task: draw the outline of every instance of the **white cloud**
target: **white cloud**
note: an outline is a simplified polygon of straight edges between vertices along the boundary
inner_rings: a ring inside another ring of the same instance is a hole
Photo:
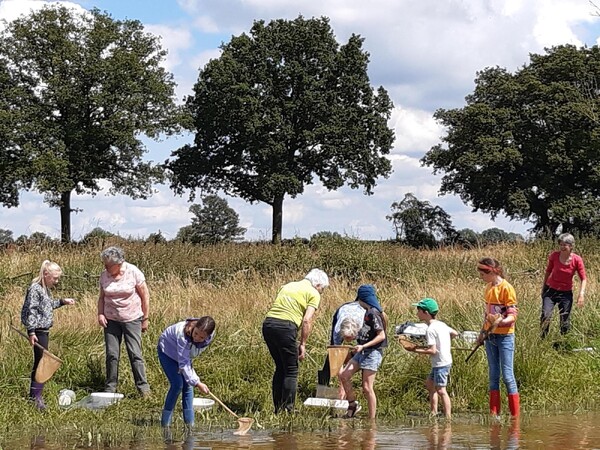
[[[182,58],[181,52],[190,48],[193,43],[192,33],[187,29],[180,27],[174,28],[176,27],[157,24],[149,24],[144,27],[146,31],[156,36],[160,36],[161,40],[161,45],[163,49],[167,49],[168,53],[163,63],[164,69],[172,73],[176,67],[180,65]]]

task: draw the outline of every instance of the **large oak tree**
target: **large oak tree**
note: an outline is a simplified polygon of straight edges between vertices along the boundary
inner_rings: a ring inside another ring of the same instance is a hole
[[[222,45],[222,56],[211,61],[201,70],[192,96],[187,101],[195,137],[194,143],[174,151],[168,165],[172,172],[172,186],[178,194],[186,190],[199,188],[209,191],[220,190],[251,202],[263,202],[273,206],[273,243],[281,240],[283,202],[286,195],[293,197],[303,193],[305,186],[318,178],[327,189],[334,190],[348,183],[351,188],[363,187],[367,194],[371,193],[379,176],[388,176],[392,169],[387,157],[395,137],[387,124],[393,105],[382,86],[375,91],[370,84],[367,72],[369,56],[362,48],[363,39],[353,34],[343,46],[337,43],[327,18],[309,19],[299,17],[294,20],[256,21],[248,34],[233,37],[229,43]]]
[[[5,168],[15,174],[12,180],[21,182],[7,193],[1,182],[0,200],[7,206],[16,206],[16,189],[32,187],[43,194],[48,204],[60,208],[62,242],[70,241],[71,194],[98,193],[100,179],[112,182],[111,193],[122,193],[135,198],[145,198],[152,193],[152,183],[161,179],[163,171],[160,167],[142,160],[145,149],[140,136],[157,137],[160,132],[171,130],[176,117],[173,77],[160,66],[165,56],[157,37],[144,32],[141,22],[132,20],[116,20],[96,9],[82,15],[64,7],[49,6],[9,23],[0,34],[0,83],[11,87],[0,94],[0,116],[23,130],[9,145],[3,144],[2,164],[7,160],[7,155],[16,155]]]
[[[447,130],[442,142],[431,149],[422,160],[425,165],[432,166],[435,172],[444,172],[440,193],[455,193],[474,208],[495,216],[502,211],[511,219],[532,221],[535,232],[556,232],[559,228],[565,231],[598,232],[600,221],[600,51],[597,46],[580,48],[568,45],[547,49],[545,55],[531,54],[529,63],[514,73],[502,68],[488,68],[477,74],[475,91],[466,98],[466,107],[437,111],[434,116]]]

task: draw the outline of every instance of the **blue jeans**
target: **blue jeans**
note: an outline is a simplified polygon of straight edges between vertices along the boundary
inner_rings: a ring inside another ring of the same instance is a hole
[[[170,386],[165,399],[164,408],[165,411],[173,411],[180,393],[182,394],[182,403],[184,422],[187,424],[194,424],[194,413],[193,406],[194,392],[193,387],[186,382],[183,376],[180,372],[178,362],[168,356],[158,348],[158,357],[161,365],[169,382]]]
[[[499,390],[499,383],[501,373],[505,385],[509,394],[513,394],[518,393],[518,390],[514,374],[513,364],[515,345],[515,334],[490,334],[489,338],[485,341],[485,346],[488,363],[489,373],[489,391]]]

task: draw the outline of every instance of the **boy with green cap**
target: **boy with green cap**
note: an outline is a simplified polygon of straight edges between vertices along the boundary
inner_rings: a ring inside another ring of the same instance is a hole
[[[446,419],[451,419],[451,401],[446,389],[447,384],[452,363],[451,344],[451,339],[458,336],[458,332],[436,318],[439,308],[437,302],[431,298],[425,298],[412,305],[417,307],[417,315],[420,320],[428,325],[426,335],[427,347],[417,347],[409,351],[417,353],[430,355],[432,370],[428,376],[425,383],[429,393],[431,416],[438,416],[438,402],[441,400]]]

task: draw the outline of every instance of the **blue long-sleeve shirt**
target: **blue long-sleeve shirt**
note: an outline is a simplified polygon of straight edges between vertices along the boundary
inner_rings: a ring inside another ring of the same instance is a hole
[[[192,360],[203,352],[213,340],[214,332],[202,343],[194,343],[190,337],[185,335],[185,327],[188,322],[195,319],[189,319],[174,324],[165,329],[161,335],[158,342],[158,350],[161,351],[173,360],[178,362],[179,369],[185,380],[189,385],[196,386],[200,381],[199,377],[192,366]]]
[[[34,334],[36,329],[49,329],[53,324],[53,310],[64,305],[60,299],[54,299],[49,291],[38,283],[32,283],[28,289],[25,298],[21,313],[21,322],[26,328],[29,335]]]

